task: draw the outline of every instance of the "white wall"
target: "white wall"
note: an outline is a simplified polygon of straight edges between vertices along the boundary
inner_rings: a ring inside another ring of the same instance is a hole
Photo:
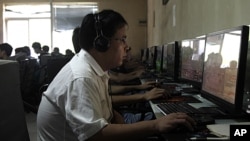
[[[148,0],[148,21],[155,22],[155,27],[149,24],[148,28],[149,36],[148,41],[148,45],[150,46],[167,43],[173,41],[177,41],[182,39],[191,38],[215,31],[220,30],[227,28],[238,26],[243,24],[250,25],[250,17],[249,19],[250,7],[249,9],[250,1],[248,0],[169,0],[168,5],[162,5],[162,0]],[[172,24],[175,16],[175,25]],[[173,7],[177,8],[174,13]],[[154,21],[153,14],[155,12],[155,19]]]

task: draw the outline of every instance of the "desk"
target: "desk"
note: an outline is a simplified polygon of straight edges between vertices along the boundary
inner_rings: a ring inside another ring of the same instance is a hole
[[[187,135],[184,133],[172,133],[168,134],[164,134],[163,137],[168,141],[183,141],[181,140],[185,141],[187,139]],[[215,104],[210,101],[209,101],[206,99],[205,99],[199,95],[195,95],[193,96],[202,102],[200,103],[188,103],[192,106],[196,108],[207,106],[205,107],[212,107],[216,106]],[[249,120],[243,119],[215,119],[215,125],[222,124],[236,123],[243,122],[249,122]],[[160,118],[160,117],[164,116],[161,112],[156,105],[158,104],[154,104],[151,100],[150,103],[149,101],[150,105],[154,113],[156,118]],[[224,140],[228,140],[230,139],[226,139]]]
[[[198,108],[202,107],[206,105],[208,107],[212,107],[216,106],[215,104],[205,99],[199,95],[193,95],[194,97],[201,101],[201,103],[189,103],[190,105],[196,108]],[[163,115],[159,109],[158,109],[156,105],[158,104],[155,104],[151,101],[149,101],[149,102],[154,113],[156,117],[157,118],[162,117],[160,116],[164,116]],[[189,94],[182,94],[185,95],[191,95]]]

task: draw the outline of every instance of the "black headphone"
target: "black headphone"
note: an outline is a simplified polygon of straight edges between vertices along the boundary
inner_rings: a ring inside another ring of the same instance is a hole
[[[107,51],[109,46],[109,39],[103,35],[101,21],[100,22],[99,15],[97,14],[94,15],[95,21],[95,27],[97,36],[96,37],[94,41],[94,46],[98,51],[103,52]]]

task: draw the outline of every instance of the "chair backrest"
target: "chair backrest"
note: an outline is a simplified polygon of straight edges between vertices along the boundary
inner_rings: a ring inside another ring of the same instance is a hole
[[[63,69],[61,68],[71,60],[72,56],[67,57],[65,56],[66,57],[53,58],[49,59],[47,63],[47,77],[48,83],[50,83],[61,69]]]
[[[24,109],[20,92],[20,82],[19,69],[19,65],[18,63],[14,61],[0,60],[0,114],[1,112],[0,121],[0,138],[1,140],[10,141],[30,141],[26,122]]]
[[[35,100],[35,97],[38,92],[39,86],[39,64],[36,59],[25,59],[27,60],[19,61],[20,67],[20,74],[21,90],[21,94],[23,99],[28,100]]]

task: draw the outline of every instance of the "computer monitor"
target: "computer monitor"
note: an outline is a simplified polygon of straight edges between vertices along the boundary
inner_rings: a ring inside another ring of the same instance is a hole
[[[162,74],[163,74],[168,78],[173,80],[176,81],[178,80],[179,68],[179,50],[178,43],[176,40],[175,42],[171,42],[167,44],[163,45],[163,51],[162,70]]]
[[[155,69],[156,65],[155,67],[156,53],[156,46],[153,46],[149,48],[149,52],[148,63],[148,68],[151,69]]]
[[[246,67],[245,82],[244,90],[243,103],[243,110],[247,112],[250,116],[250,106],[249,108],[250,102],[250,40],[248,43],[248,51],[247,58]]]
[[[141,59],[142,63],[148,63],[149,55],[149,49],[147,48],[143,48],[145,49],[141,49]]]
[[[155,68],[156,72],[160,73],[162,69],[162,62],[163,52],[163,48],[160,44],[159,46],[156,46],[156,50],[155,55],[156,56],[155,59]]]
[[[204,37],[202,38],[186,39],[181,41],[180,50],[181,50],[180,53],[180,76],[179,78],[181,82],[186,83],[191,85],[195,88],[199,90],[200,90],[202,82],[202,75],[203,69],[204,55],[205,43],[205,39]]]
[[[229,113],[237,113],[242,112],[242,107],[244,87],[245,73],[247,57],[248,46],[249,26],[240,26],[237,27],[212,33],[207,35],[206,38],[205,57],[204,62],[203,81],[202,85],[201,96],[205,97],[214,103],[220,108],[224,110]]]
[[[141,60],[143,63],[144,57],[144,49],[141,49]]]

